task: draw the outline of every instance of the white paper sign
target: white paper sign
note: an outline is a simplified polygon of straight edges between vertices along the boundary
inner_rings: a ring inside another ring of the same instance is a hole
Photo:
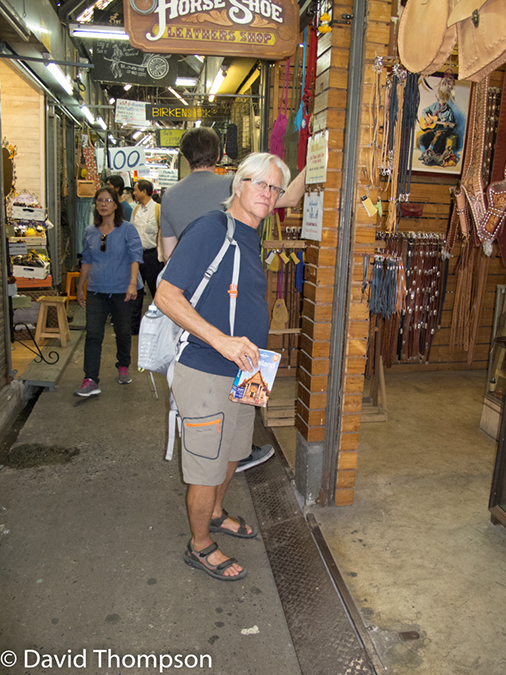
[[[160,188],[165,188],[169,187],[173,185],[177,182],[178,178],[178,171],[175,169],[160,169],[158,172],[158,184]]]
[[[117,99],[116,101],[115,122],[142,126],[150,126],[146,119],[146,102],[135,101],[124,99]]]
[[[327,176],[328,142],[328,130],[321,134],[318,134],[310,138],[308,144],[306,174],[306,183],[310,184],[325,183]]]
[[[318,241],[321,241],[322,235],[323,207],[323,192],[311,192],[308,196],[307,192],[304,197],[303,222],[301,236],[302,239],[310,239]]]
[[[109,166],[112,172],[121,172],[137,170],[138,171],[142,171],[145,167],[146,162],[145,155],[145,149],[138,146],[133,147],[129,147],[109,149]]]

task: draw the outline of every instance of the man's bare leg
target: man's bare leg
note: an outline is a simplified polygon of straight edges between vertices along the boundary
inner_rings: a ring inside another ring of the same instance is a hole
[[[222,514],[224,497],[229,484],[235,473],[238,462],[236,461],[233,462],[229,461],[226,476],[224,482],[217,487],[216,497],[212,514],[212,518],[219,518]],[[238,521],[229,517],[224,520],[222,526],[235,532],[239,530],[240,525]],[[252,533],[252,528],[248,525],[246,525],[248,533]]]
[[[209,533],[209,525],[213,512],[213,508],[217,498],[217,493],[221,486],[206,486],[190,484],[188,488],[187,503],[191,530],[192,532],[192,543],[195,551],[201,551],[213,543]],[[219,550],[215,550],[206,560],[212,565],[217,565],[229,559]],[[239,564],[234,564],[224,571],[224,576],[235,576],[244,569]]]

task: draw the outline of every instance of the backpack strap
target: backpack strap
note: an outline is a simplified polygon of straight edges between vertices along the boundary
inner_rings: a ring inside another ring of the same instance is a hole
[[[234,329],[238,279],[240,267],[240,250],[234,238],[235,228],[235,222],[232,216],[227,211],[227,233],[224,241],[218,253],[207,269],[202,279],[190,300],[191,306],[195,308],[207,285],[214,274],[217,270],[223,258],[231,245],[235,246],[233,272],[231,285],[228,292],[230,299],[229,320],[231,336]],[[181,336],[176,360],[179,360],[182,352],[188,343],[190,332],[184,331]]]

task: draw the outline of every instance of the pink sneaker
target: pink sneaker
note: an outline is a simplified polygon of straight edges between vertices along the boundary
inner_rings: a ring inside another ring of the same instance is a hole
[[[117,381],[121,384],[126,384],[131,383],[132,379],[130,375],[127,367],[119,367],[118,370],[119,376]]]
[[[87,397],[92,395],[96,395],[102,393],[97,383],[93,379],[85,378],[80,389],[74,391],[74,396]]]

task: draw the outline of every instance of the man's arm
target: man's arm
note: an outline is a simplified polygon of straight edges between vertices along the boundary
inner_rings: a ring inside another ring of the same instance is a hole
[[[288,185],[286,192],[276,203],[276,208],[296,207],[303,195],[305,190],[305,183],[306,169],[304,168],[292,182]]]
[[[227,359],[234,362],[240,369],[252,372],[252,368],[248,358],[256,369],[258,365],[259,357],[259,349],[247,337],[233,337],[226,335],[218,329],[204,320],[185,298],[182,290],[162,279],[156,292],[155,301],[156,306],[179,325],[196,337],[208,344]]]
[[[165,263],[169,259],[177,243],[177,238],[174,236],[162,236],[163,253],[164,261]]]

